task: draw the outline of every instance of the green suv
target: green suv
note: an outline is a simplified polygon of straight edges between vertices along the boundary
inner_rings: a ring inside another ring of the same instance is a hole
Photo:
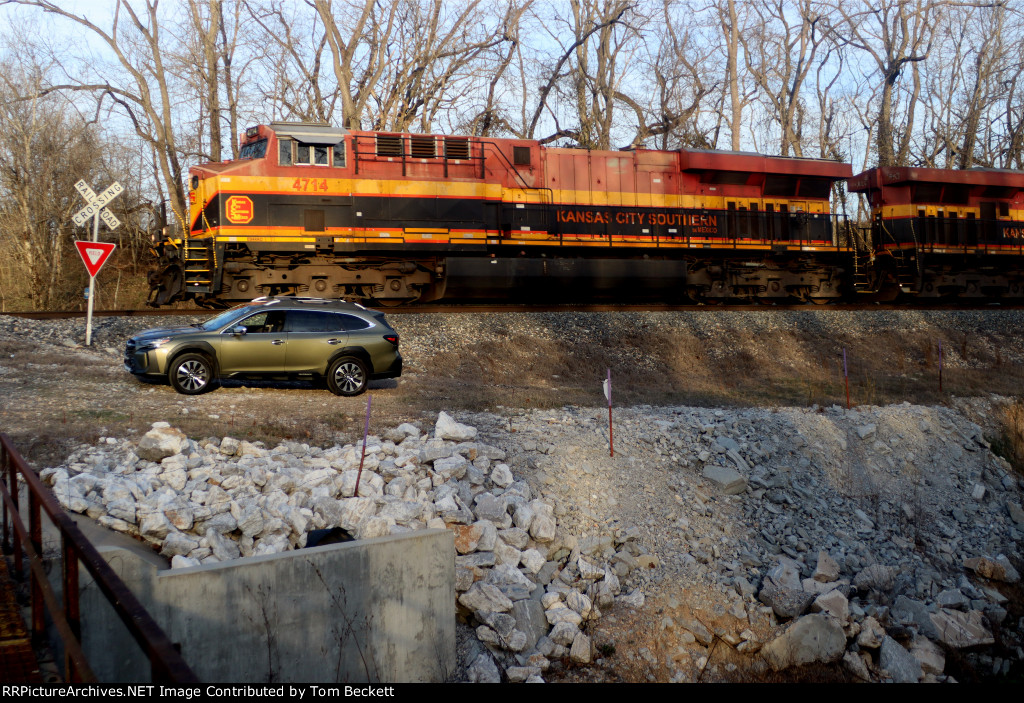
[[[337,300],[295,297],[258,298],[226,311],[204,322],[185,327],[146,330],[128,340],[124,356],[125,369],[138,377],[166,378],[178,393],[193,395],[207,391],[218,378],[237,377],[303,377],[324,379],[329,389],[337,395],[352,396],[362,393],[370,380],[400,377],[402,369],[398,334],[387,322],[383,314],[358,305]]]

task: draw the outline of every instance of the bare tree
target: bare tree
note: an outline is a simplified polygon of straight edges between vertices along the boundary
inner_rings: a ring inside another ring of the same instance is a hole
[[[61,91],[86,91],[97,96],[100,104],[109,99],[117,110],[130,120],[136,134],[154,151],[162,182],[168,187],[170,205],[182,227],[187,229],[188,223],[185,191],[182,177],[184,169],[175,131],[177,99],[172,93],[171,74],[165,64],[165,51],[158,8],[159,0],[143,0],[140,12],[127,0],[117,0],[109,26],[106,30],[83,15],[78,15],[49,0],[7,0],[7,4],[19,4],[38,8],[48,14],[64,18],[87,30],[95,38],[103,43],[115,58],[117,69],[100,71],[89,79],[74,78],[72,82],[42,87],[39,96]]]
[[[751,31],[738,35],[749,72],[769,106],[771,119],[777,123],[780,131],[778,152],[787,157],[791,151],[797,156],[803,156],[802,146],[804,114],[801,92],[808,79],[818,51],[824,41],[823,18],[814,0],[773,0],[764,4],[751,4],[750,9],[755,24],[761,27],[761,31]]]
[[[272,106],[271,119],[294,119],[316,122],[332,122],[341,91],[326,85],[327,78],[331,76],[328,36],[319,15],[314,11],[308,15],[301,13],[302,7],[282,0],[268,4],[241,0],[249,19],[262,30],[262,36],[257,41],[268,47],[260,60],[260,92],[265,104]]]
[[[95,131],[79,119],[66,100],[56,95],[41,96],[47,75],[41,69],[8,64],[0,70],[0,234],[3,259],[9,268],[0,282],[0,298],[27,296],[33,309],[51,309],[65,304],[82,279],[65,270],[64,262],[72,248],[71,216],[84,204],[77,197],[73,184],[81,178],[90,178],[98,163],[98,141]]]
[[[538,94],[533,99],[534,107],[524,137],[536,139],[542,116],[546,113],[555,120],[554,128],[548,136],[539,138],[542,144],[565,138],[585,148],[610,148],[617,87],[621,77],[623,63],[620,59],[635,4],[627,0],[570,0],[566,15],[555,13],[546,27],[548,34],[559,46],[557,56],[551,56],[542,67],[544,78]],[[572,106],[567,117],[573,124],[563,128],[551,101],[553,95],[564,94]]]
[[[832,28],[838,33],[837,38],[864,52],[874,62],[879,82],[876,136],[877,163],[882,166],[901,165],[907,163],[914,127],[915,112],[920,95],[920,78],[919,63],[927,58],[932,47],[935,29],[943,20],[943,12],[948,4],[939,0],[841,0],[834,6],[840,21]],[[896,92],[902,76],[909,67],[912,81],[902,106],[903,124],[901,130],[896,127]]]

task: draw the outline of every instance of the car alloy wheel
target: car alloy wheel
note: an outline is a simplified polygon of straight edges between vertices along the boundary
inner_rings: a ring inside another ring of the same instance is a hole
[[[353,396],[358,395],[366,389],[368,378],[367,371],[364,363],[355,357],[346,357],[336,361],[331,365],[327,379],[329,389],[337,395],[346,396]]]
[[[198,395],[208,389],[212,376],[212,368],[210,362],[203,356],[196,354],[186,354],[178,359],[173,363],[169,374],[171,383],[177,392],[188,395]]]

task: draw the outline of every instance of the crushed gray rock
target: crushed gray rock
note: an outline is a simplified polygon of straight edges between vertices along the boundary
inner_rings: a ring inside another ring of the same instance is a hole
[[[719,639],[750,660],[781,669],[804,661],[839,662],[860,679],[944,680],[940,644],[968,651],[993,642],[991,624],[1007,619],[999,585],[1019,580],[1022,532],[1011,506],[1021,504],[1020,484],[984,442],[980,428],[954,408],[904,405],[890,407],[739,409],[640,406],[616,410],[616,457],[607,456],[606,409],[514,410],[440,417],[429,431],[408,423],[369,438],[357,496],[355,484],[362,444],[322,448],[289,441],[272,448],[231,438],[191,439],[162,422],[138,441],[103,438],[41,474],[68,510],[78,511],[154,545],[177,568],[303,547],[310,530],[341,526],[360,539],[431,527],[452,530],[456,546],[456,601],[482,649],[473,651],[468,679],[540,681],[569,661],[578,666],[606,666],[592,633],[618,615],[665,603],[695,588],[718,596],[714,621],[694,618],[664,622],[663,640],[672,656],[646,665],[668,668],[671,680],[696,680]],[[1021,647],[1019,623],[1004,623],[999,632],[1012,646]],[[887,629],[907,635],[897,642]]]

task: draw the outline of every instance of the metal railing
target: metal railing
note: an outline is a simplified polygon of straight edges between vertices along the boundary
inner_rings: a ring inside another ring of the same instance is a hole
[[[3,552],[13,554],[15,578],[24,579],[27,559],[31,598],[31,629],[34,642],[45,638],[47,613],[62,641],[64,649],[65,677],[72,682],[96,682],[81,644],[79,564],[84,566],[151,663],[152,681],[164,683],[197,683],[198,679],[162,630],[62,508],[55,497],[15,449],[8,436],[0,432],[0,494],[3,504]],[[59,600],[48,580],[43,560],[42,511],[46,513],[60,535],[61,593]],[[22,518],[19,493],[19,478],[23,481],[28,504],[28,528]]]

